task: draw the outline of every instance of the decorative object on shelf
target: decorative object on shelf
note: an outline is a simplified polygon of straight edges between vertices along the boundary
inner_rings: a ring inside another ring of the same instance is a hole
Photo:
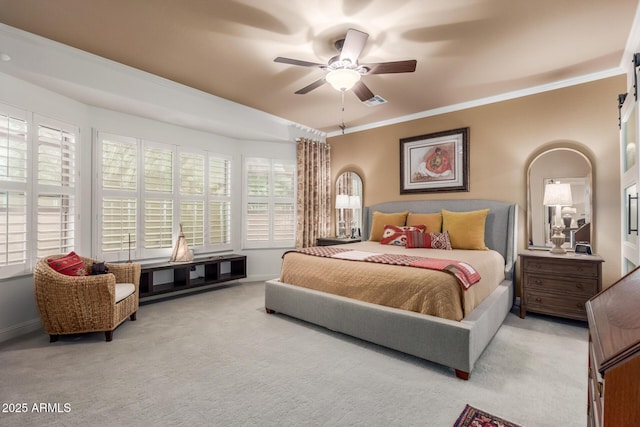
[[[361,208],[361,200],[360,196],[355,195],[353,196],[349,196],[349,209],[354,210]],[[360,232],[360,228],[356,226],[356,221],[354,221],[354,217],[352,214],[351,218],[352,218],[350,226],[351,233],[350,236],[351,240],[356,238],[356,231],[359,238],[361,234]]]
[[[346,224],[344,218],[344,209],[350,209],[349,196],[345,194],[338,194],[336,197],[336,203],[335,208],[340,210],[340,214],[338,224],[339,225],[338,230],[338,238],[346,238]]]
[[[546,206],[555,206],[555,215],[554,225],[552,226],[553,234],[550,239],[555,246],[549,251],[554,254],[562,254],[566,253],[565,249],[561,247],[565,242],[565,236],[563,232],[565,227],[561,218],[561,210],[562,206],[571,206],[573,203],[570,184],[557,182],[546,184],[545,189],[543,203]]]
[[[563,207],[561,211],[562,215],[562,218],[565,228],[569,228],[572,226],[573,220],[574,215],[577,213],[577,209],[572,207]]]
[[[454,191],[468,191],[469,161],[468,163],[469,128],[463,128],[400,139],[400,194],[431,192]]]
[[[178,239],[174,248],[171,256],[169,262],[189,262],[193,260],[193,257],[189,249],[188,244],[185,237],[183,233],[182,224],[180,224],[180,231]]]

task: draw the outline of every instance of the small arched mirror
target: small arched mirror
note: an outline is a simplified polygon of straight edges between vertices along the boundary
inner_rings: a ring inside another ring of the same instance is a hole
[[[554,224],[561,224],[564,228],[565,243],[561,246],[566,249],[573,249],[576,243],[592,243],[593,218],[592,203],[592,163],[586,155],[576,149],[560,147],[550,149],[539,154],[530,163],[527,176],[528,190],[527,229],[528,248],[533,249],[547,249],[555,246],[551,241],[552,232]],[[566,201],[559,205],[548,201],[551,187],[558,187],[553,184],[563,184],[565,188],[570,187],[570,197],[565,197]]]
[[[350,238],[360,237],[362,224],[363,188],[361,177],[356,172],[349,171],[343,173],[337,178],[335,195],[336,194],[335,206],[336,210],[336,235],[341,238],[352,237]]]

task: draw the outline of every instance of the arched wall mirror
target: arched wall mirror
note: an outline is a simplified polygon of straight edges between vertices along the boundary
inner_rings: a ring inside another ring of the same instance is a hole
[[[355,238],[361,235],[362,220],[363,186],[361,177],[356,173],[351,171],[347,171],[338,176],[336,183],[336,198],[335,202],[336,214],[336,236],[343,238],[350,237]]]
[[[557,223],[564,226],[565,243],[561,246],[566,249],[573,249],[576,243],[593,243],[592,234],[594,229],[592,203],[592,164],[588,157],[577,149],[560,147],[550,149],[541,153],[534,158],[529,165],[527,179],[528,190],[527,231],[528,248],[533,249],[546,249],[554,246],[551,240],[553,226]],[[559,204],[550,201],[550,192],[552,184],[567,184],[570,189],[570,197]]]

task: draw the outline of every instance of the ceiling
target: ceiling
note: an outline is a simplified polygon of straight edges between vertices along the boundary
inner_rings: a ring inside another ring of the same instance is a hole
[[[112,60],[327,133],[336,132],[343,121],[348,128],[363,127],[454,105],[557,83],[622,73],[623,54],[638,5],[638,0],[258,0],[0,0],[0,22]],[[373,93],[387,99],[387,104],[366,106],[351,92],[345,93],[343,112],[341,93],[326,84],[304,95],[295,95],[295,91],[321,78],[325,72],[320,69],[275,63],[274,58],[280,56],[325,64],[336,52],[334,42],[344,36],[350,27],[369,33],[369,39],[360,56],[360,63],[369,63],[417,59],[415,73],[367,75],[362,79]]]

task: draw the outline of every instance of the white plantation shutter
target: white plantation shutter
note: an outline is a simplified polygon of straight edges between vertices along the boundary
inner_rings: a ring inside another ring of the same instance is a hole
[[[75,135],[71,132],[61,128],[63,126],[54,127],[54,125],[38,124],[38,184],[72,188],[75,186]]]
[[[204,156],[200,154],[182,152],[180,155],[180,193],[186,195],[204,195]]]
[[[76,161],[75,157],[77,128],[49,119],[36,116],[37,130],[37,201],[35,205],[37,209],[37,258],[51,254],[66,253],[74,249],[75,242],[76,215],[75,208],[75,185]]]
[[[231,159],[225,157],[209,155],[209,243],[213,245],[230,245],[231,239]]]
[[[137,196],[138,168],[138,148],[136,139],[107,134],[102,134],[100,138],[100,152],[101,180],[100,191],[102,195],[100,210],[102,215],[101,222],[100,237],[101,241],[100,250],[103,256],[110,253],[114,254],[108,259],[125,259],[130,250],[136,253],[137,243],[137,226],[138,204]]]
[[[179,223],[181,224],[184,235],[190,248],[205,246],[204,210],[205,206],[205,154],[184,151],[179,153],[179,164],[180,216]]]
[[[136,191],[137,187],[137,150],[136,141],[131,138],[126,138],[114,136],[106,136],[102,141],[102,189],[110,190]]]
[[[146,192],[155,193],[153,192],[169,194],[173,193],[173,150],[170,148],[145,147],[144,156],[144,164],[145,176],[144,183]]]
[[[245,178],[246,182],[245,193],[245,236],[244,243],[246,247],[281,247],[294,246],[295,240],[295,164],[291,162],[258,158],[246,158],[245,163]]]
[[[143,218],[144,228],[144,239],[143,246],[145,250],[144,256],[152,255],[151,250],[167,249],[173,247],[174,203],[173,199],[174,167],[174,152],[173,147],[159,144],[153,144],[145,142],[144,155],[144,214]]]
[[[184,200],[180,202],[180,223],[181,223],[184,235],[190,248],[204,245],[204,202],[195,200]]]
[[[100,202],[98,207],[100,228],[95,231],[100,240],[95,249],[98,257],[108,260],[127,260],[130,245],[132,259],[170,257],[180,226],[190,248],[200,253],[232,249],[231,232],[231,157],[191,149],[186,147],[103,133],[95,132],[96,147],[100,156],[96,189]]]
[[[27,233],[28,213],[27,215],[28,141],[26,113],[0,104],[0,189],[0,242],[0,272],[2,278],[11,274],[25,272],[28,260]]]
[[[75,197],[68,195],[38,193],[37,212],[37,257],[39,258],[52,254],[58,254],[70,252],[74,247],[75,239]]]
[[[295,240],[295,229],[296,225],[295,216],[295,165],[292,163],[286,163],[273,161],[273,168],[274,183],[273,192],[274,199],[273,214],[273,240],[277,242],[285,242]]]
[[[21,272],[27,262],[27,197],[25,192],[13,191],[0,191],[0,267],[7,270],[12,273],[17,272]],[[7,268],[11,266],[16,266],[21,268]]]
[[[144,249],[151,249],[172,248],[173,242],[173,200],[151,199],[145,199],[144,226]]]
[[[102,201],[102,252],[124,252],[136,249],[136,231],[137,209],[137,200],[134,198],[118,198],[104,197]]]
[[[74,249],[76,221],[75,200],[76,163],[75,159],[76,141],[80,130],[75,126],[0,104],[0,277],[28,273],[39,257],[51,254],[68,252]]]
[[[0,180],[3,187],[7,184],[12,183],[27,183],[27,155],[28,151],[27,128],[25,113],[12,114],[9,108],[0,104]]]

